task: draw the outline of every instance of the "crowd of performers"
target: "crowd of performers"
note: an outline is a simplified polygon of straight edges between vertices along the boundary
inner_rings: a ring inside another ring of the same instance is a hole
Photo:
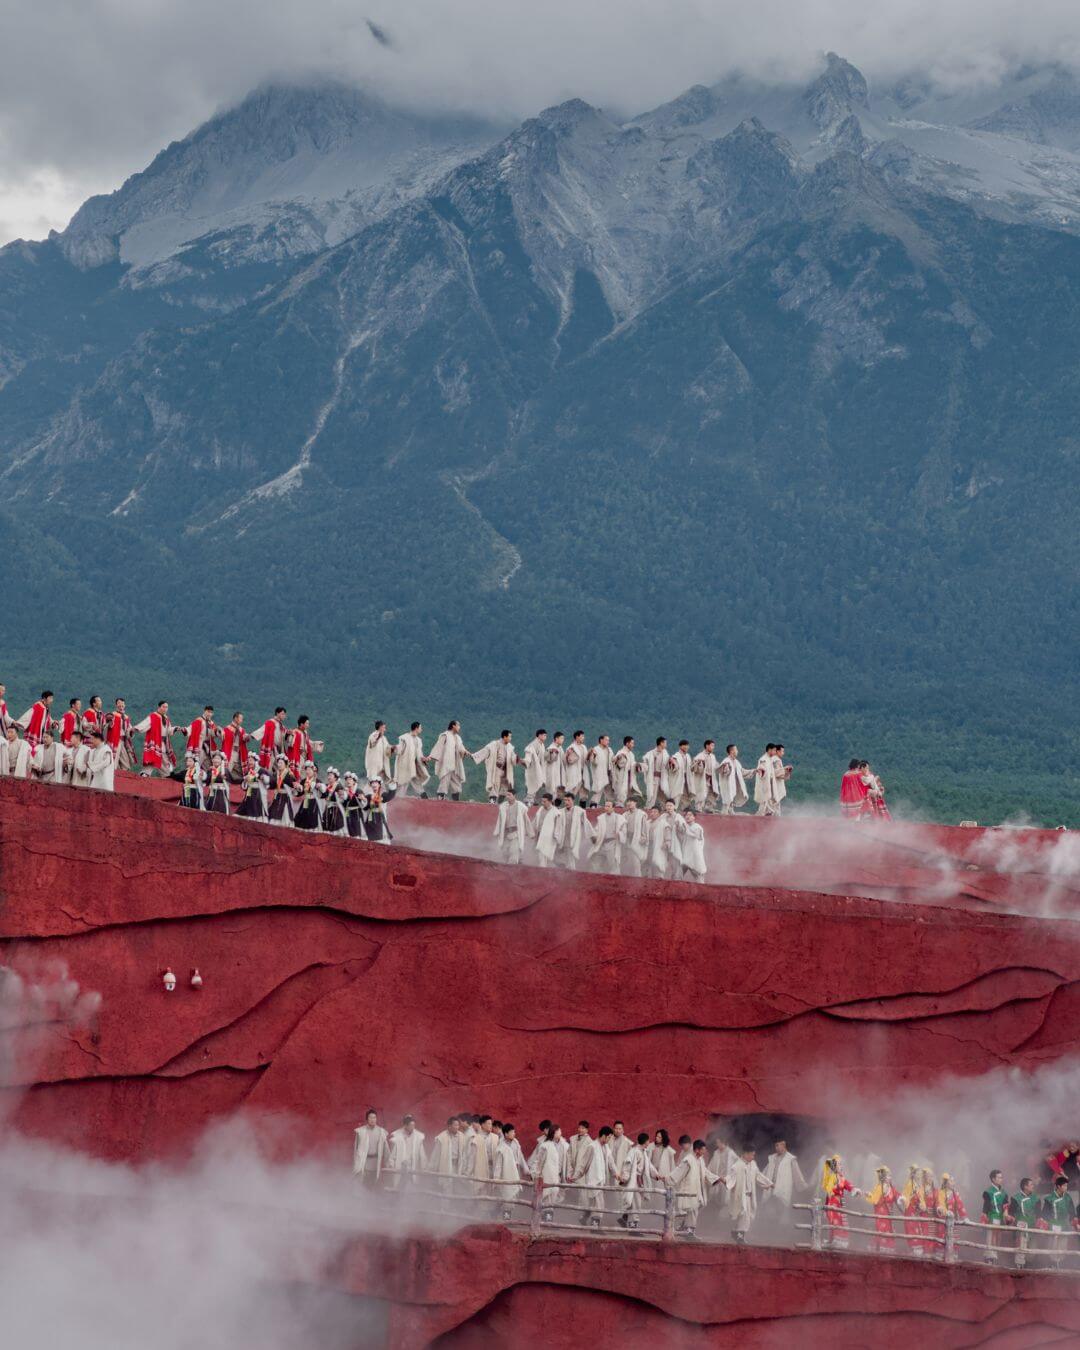
[[[696,816],[713,813],[733,816],[752,801],[758,816],[781,816],[792,772],[782,743],[769,743],[752,768],[745,767],[733,742],[719,756],[715,740],[707,739],[695,754],[686,738],[673,746],[661,735],[639,758],[635,736],[625,735],[617,748],[605,733],[590,746],[583,731],[550,733],[541,727],[519,755],[509,729],[475,751],[467,749],[455,718],[425,752],[423,726],[416,721],[393,742],[383,721],[377,721],[364,746],[365,778],[384,787],[395,782],[404,795],[460,801],[470,762],[484,767],[484,791],[490,803],[513,808],[502,813],[496,833],[511,858],[534,838],[539,865],[553,865],[556,852],[567,853],[566,842],[555,848],[524,824],[520,808],[590,808],[639,806],[652,824],[673,806],[679,849],[690,857],[684,870],[699,875]],[[312,822],[319,795],[315,756],[324,746],[312,736],[309,716],[301,716],[290,726],[284,706],[249,731],[239,710],[220,726],[210,704],[185,724],[172,723],[168,700],[161,700],[138,724],[133,722],[121,697],[106,711],[101,697],[71,698],[65,711],[57,717],[53,692],[46,689],[21,717],[11,716],[0,684],[0,773],[111,790],[116,770],[183,779],[187,803],[228,810],[229,784],[245,787],[243,814],[270,820],[273,803],[281,793],[280,820]],[[890,819],[883,782],[867,762],[853,759],[840,784],[841,814],[851,819]],[[617,846],[640,856],[642,870],[653,868],[644,824],[631,820]],[[346,796],[359,775],[328,770],[321,787],[331,782],[328,799]],[[586,834],[582,815],[573,815],[574,852],[598,842]],[[614,850],[614,826],[605,826],[599,849]],[[338,812],[331,810],[331,832],[339,832]],[[141,755],[136,752],[135,735],[142,735]]]
[[[969,1214],[952,1174],[913,1163],[899,1186],[887,1165],[877,1164],[872,1185],[864,1191],[850,1183],[838,1152],[824,1155],[808,1180],[784,1139],[778,1139],[763,1169],[753,1145],[735,1149],[721,1134],[702,1139],[683,1134],[675,1147],[666,1128],[629,1133],[619,1119],[594,1131],[586,1119],[567,1138],[552,1120],[540,1121],[536,1136],[523,1144],[514,1126],[481,1112],[453,1115],[429,1146],[411,1114],[389,1132],[372,1107],[354,1133],[353,1172],[365,1185],[395,1188],[425,1179],[444,1194],[497,1202],[525,1198],[540,1181],[544,1205],[579,1211],[583,1225],[605,1212],[624,1228],[644,1209],[656,1210],[667,1191],[673,1196],[676,1233],[693,1240],[705,1205],[718,1205],[735,1242],[744,1244],[760,1214],[768,1215],[773,1236],[793,1236],[798,1205],[819,1198],[825,1222],[825,1244],[839,1251],[849,1247],[850,1236],[848,1199],[863,1197],[873,1221],[872,1251],[932,1259],[944,1245],[944,1220],[969,1221]],[[978,1217],[983,1258],[995,1264],[1027,1229],[1032,1252],[1080,1251],[1072,1235],[1080,1231],[1075,1194],[1080,1183],[1080,1145],[1072,1142],[1049,1159],[1049,1174],[1042,1179],[1022,1175],[1010,1190],[1000,1169],[990,1172]]]

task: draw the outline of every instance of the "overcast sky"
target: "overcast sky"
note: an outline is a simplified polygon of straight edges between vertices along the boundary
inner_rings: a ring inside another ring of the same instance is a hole
[[[165,145],[269,77],[299,78],[322,72],[359,79],[399,102],[483,109],[522,117],[575,94],[603,106],[643,110],[698,82],[709,82],[734,68],[794,76],[807,74],[825,49],[835,49],[878,79],[922,68],[946,83],[982,81],[1018,61],[1059,59],[1080,66],[1080,4],[1075,0],[274,0],[272,0],[0,0],[0,241],[61,228],[86,195],[111,190]]]

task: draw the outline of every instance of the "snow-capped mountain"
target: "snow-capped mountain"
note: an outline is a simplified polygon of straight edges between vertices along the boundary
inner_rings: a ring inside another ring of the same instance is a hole
[[[112,196],[88,202],[62,237],[0,250],[0,507],[30,571],[0,578],[29,619],[45,604],[122,620],[116,577],[151,567],[162,614],[174,614],[195,587],[203,607],[183,658],[260,657],[237,613],[261,615],[287,653],[317,650],[327,667],[345,668],[356,650],[393,650],[402,669],[426,669],[434,643],[448,689],[559,672],[565,686],[636,699],[659,678],[648,625],[679,634],[683,654],[666,695],[682,703],[740,689],[763,625],[786,660],[766,682],[779,717],[783,699],[904,696],[949,669],[969,692],[987,680],[1052,690],[1071,657],[1059,636],[1075,619],[1077,453],[1080,158],[1074,148],[1071,76],[1022,71],[991,94],[944,96],[916,79],[878,91],[846,61],[831,55],[805,86],[771,86],[744,77],[699,87],[624,122],[576,98],[507,129],[413,118],[346,90],[265,91],[175,145]],[[512,651],[495,651],[491,633],[513,631]],[[162,631],[146,647],[160,661]]]

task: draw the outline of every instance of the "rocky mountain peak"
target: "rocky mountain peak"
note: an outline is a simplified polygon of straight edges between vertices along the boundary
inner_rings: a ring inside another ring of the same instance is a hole
[[[808,86],[803,95],[803,103],[810,120],[827,134],[853,113],[869,110],[869,92],[866,80],[859,70],[833,51],[826,54],[826,67],[822,74]]]

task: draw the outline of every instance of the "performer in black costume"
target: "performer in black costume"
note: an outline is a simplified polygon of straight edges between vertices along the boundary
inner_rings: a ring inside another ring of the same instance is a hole
[[[183,778],[183,785],[180,801],[181,805],[190,809],[201,810],[206,810],[203,794],[203,783],[205,776],[194,755],[188,755]]]
[[[364,840],[366,836],[363,820],[363,811],[365,799],[358,786],[359,780],[355,772],[347,771],[344,776],[344,792],[343,809],[347,832],[350,838]]]
[[[256,821],[266,822],[268,816],[267,803],[267,790],[269,782],[269,775],[258,767],[257,761],[253,758],[243,779],[243,797],[236,811],[237,816]]]
[[[269,822],[286,827],[291,827],[294,823],[295,810],[292,793],[294,778],[291,772],[288,757],[283,754],[277,754],[274,764],[273,786],[275,790],[273,799],[270,804],[268,814]]]
[[[230,811],[229,788],[224,757],[220,751],[215,751],[211,758],[206,807],[208,811],[228,815]]]
[[[315,766],[311,760],[303,766],[302,779],[297,795],[297,802],[294,820],[294,828],[317,833],[321,827],[321,814],[318,785]]]
[[[343,792],[337,770],[331,766],[327,771],[326,781],[319,791],[322,802],[322,829],[324,833],[344,836],[347,832],[345,817],[342,801]]]
[[[386,806],[397,793],[397,784],[393,781],[384,788],[380,779],[376,778],[368,781],[362,813],[365,832],[368,841],[389,844],[393,838],[387,821]]]

